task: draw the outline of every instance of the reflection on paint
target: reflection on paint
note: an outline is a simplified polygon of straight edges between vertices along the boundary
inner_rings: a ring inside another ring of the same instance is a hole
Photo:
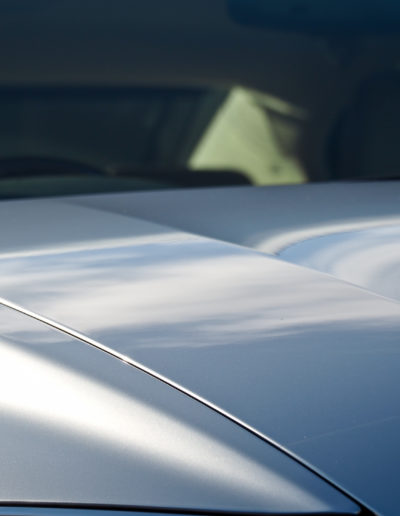
[[[0,307],[0,399],[2,450],[0,454],[0,474],[3,478],[2,493],[7,493],[8,500],[30,501],[35,500],[64,502],[109,503],[125,505],[282,512],[298,511],[300,507],[309,512],[328,512],[341,505],[346,512],[357,508],[336,491],[280,452],[211,410],[154,378],[100,351],[5,307]],[[18,479],[13,474],[9,455],[13,464],[17,463]],[[87,477],[80,480],[81,468],[87,470]],[[32,451],[37,460],[31,461]]]
[[[400,300],[400,226],[395,225],[363,230],[344,231],[329,235],[324,235],[303,240],[284,249],[279,256],[285,260],[327,273],[344,280],[366,288],[388,297]]]
[[[158,372],[215,404],[295,452],[302,446],[301,457],[336,482],[360,496],[367,491],[375,507],[385,507],[395,502],[388,491],[395,493],[395,464],[389,461],[399,443],[389,437],[384,450],[371,422],[389,422],[400,432],[400,417],[398,400],[400,357],[398,339],[400,328],[400,309],[398,304],[323,274],[236,246],[191,235],[184,235],[140,221],[72,206],[62,206],[69,218],[62,229],[68,236],[69,249],[63,247],[62,233],[43,232],[40,254],[26,256],[22,253],[0,257],[0,292],[2,297],[75,329]],[[89,222],[92,218],[105,227],[101,238],[94,238]],[[379,466],[386,449],[388,457],[384,479]],[[333,434],[337,440],[325,447],[318,444]],[[349,428],[356,432],[356,439],[349,438]],[[353,473],[352,464],[357,464],[358,474]],[[85,234],[91,245],[85,249]]]

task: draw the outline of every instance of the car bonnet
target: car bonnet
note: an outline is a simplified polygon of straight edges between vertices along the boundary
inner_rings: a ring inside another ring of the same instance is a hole
[[[327,478],[371,508],[383,514],[395,514],[397,510],[397,472],[400,459],[398,398],[400,357],[398,340],[400,307],[397,303],[328,276],[234,245],[186,233],[140,220],[54,201],[4,202],[0,207],[3,221],[7,215],[8,229],[3,233],[0,262],[0,294],[5,302],[59,327],[69,327],[93,344],[134,362],[224,413],[255,433],[271,441]]]

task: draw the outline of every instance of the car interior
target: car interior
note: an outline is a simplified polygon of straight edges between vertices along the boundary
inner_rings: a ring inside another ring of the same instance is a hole
[[[239,185],[270,185],[345,180],[396,179],[400,172],[397,142],[400,110],[399,9],[391,0],[385,0],[386,10],[369,10],[369,3],[351,2],[351,8],[326,2],[285,0],[276,4],[259,0],[145,0],[118,0],[118,10],[107,0],[20,0],[4,0],[0,5],[0,45],[8,51],[0,53],[0,199],[102,192]],[[366,12],[363,25],[354,21],[361,8]]]

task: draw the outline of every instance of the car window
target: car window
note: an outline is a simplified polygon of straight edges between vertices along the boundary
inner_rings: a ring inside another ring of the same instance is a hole
[[[261,93],[240,88],[148,88],[58,88],[0,89],[0,177],[2,181],[1,194],[6,197],[48,195],[62,193],[78,193],[191,186],[206,186],[238,184],[253,184],[257,185],[304,182],[306,176],[294,154],[292,141],[305,114],[285,104],[281,118],[285,120],[287,136],[280,136],[274,128],[274,113],[277,117],[283,106]]]
[[[16,9],[14,1],[0,2],[0,36],[2,51],[0,59],[0,199],[88,193],[243,185],[268,186],[323,181],[399,179],[400,163],[397,142],[400,126],[399,8],[393,0],[378,2],[332,2],[283,0],[271,3],[264,0],[216,0],[188,2],[184,0],[108,1],[24,1]]]

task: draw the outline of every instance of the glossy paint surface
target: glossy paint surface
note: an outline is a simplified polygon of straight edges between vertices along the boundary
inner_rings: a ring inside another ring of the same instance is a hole
[[[66,199],[70,203],[141,218],[193,233],[237,244],[270,254],[277,254],[292,245],[314,237],[351,231],[356,231],[393,224],[400,225],[400,181],[387,182],[329,183],[268,187],[244,187],[197,189],[174,191],[160,191],[84,196]]]
[[[139,217],[203,235],[239,244],[266,253],[275,255],[285,260],[327,273],[341,279],[395,299],[400,300],[399,278],[400,250],[398,243],[400,231],[400,182],[366,183],[351,184],[352,183],[319,184],[284,187],[252,188],[247,187],[200,190],[189,190],[182,192],[145,192],[126,194],[102,195],[77,198],[72,202]]]
[[[2,305],[0,309],[0,433],[1,443],[0,452],[0,502],[116,505],[160,509],[166,508],[274,513],[323,512],[357,513],[358,508],[332,487],[279,451],[210,409],[154,378],[112,356]]]
[[[355,231],[347,231],[310,238],[292,245],[283,250],[278,254],[282,259],[330,274],[336,277],[361,286],[385,296],[400,301],[400,225],[390,225],[381,227]]]
[[[13,231],[3,236],[0,264],[0,296],[73,328],[153,369],[210,401],[279,443],[381,514],[397,514],[397,473],[400,463],[400,405],[398,401],[400,357],[399,349],[400,309],[398,304],[321,274],[229,244],[189,235],[134,219],[55,202],[5,203],[0,206],[13,219]]]

